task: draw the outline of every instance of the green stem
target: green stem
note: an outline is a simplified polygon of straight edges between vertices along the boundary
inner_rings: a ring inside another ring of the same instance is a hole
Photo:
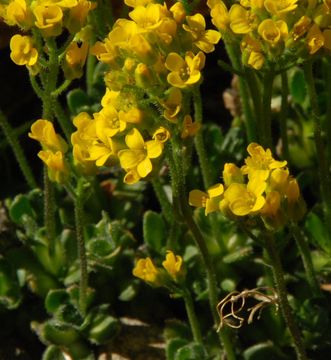
[[[272,71],[270,71],[264,74],[263,85],[262,107],[263,115],[263,123],[264,131],[262,140],[261,144],[266,147],[272,148],[272,120],[271,105],[273,85],[274,75]]]
[[[10,125],[6,117],[0,109],[0,126],[8,142],[11,147],[17,161],[25,179],[31,189],[35,189],[38,185],[30,168],[21,146],[16,135],[14,131]]]
[[[80,276],[79,291],[79,309],[82,315],[84,316],[86,312],[86,298],[88,283],[88,278],[87,261],[83,229],[84,219],[84,208],[83,210],[85,194],[84,179],[79,179],[76,191],[75,206],[75,219],[76,235],[78,251],[79,259]]]
[[[184,289],[183,293],[183,297],[188,318],[192,332],[194,341],[198,343],[202,344],[202,337],[199,323],[196,314],[192,297],[190,292],[188,289]]]
[[[273,271],[274,279],[277,291],[279,303],[286,323],[294,342],[294,346],[298,360],[308,360],[305,350],[301,336],[300,331],[295,322],[293,317],[292,310],[289,304],[287,297],[287,293],[283,270],[279,255],[275,245],[274,239],[273,235],[269,233],[265,237],[266,242],[266,246],[272,267]]]
[[[163,214],[165,218],[169,224],[173,222],[173,211],[172,206],[170,202],[167,197],[163,187],[159,179],[153,177],[152,182],[153,188],[156,195],[160,204],[162,211]]]
[[[208,156],[206,151],[203,138],[202,129],[196,134],[195,139],[195,146],[198,156],[201,170],[203,179],[204,186],[206,189],[211,186],[212,182],[213,182],[210,164],[208,160]],[[194,117],[196,122],[200,124],[202,123],[202,117],[203,119],[202,110],[202,102],[201,95],[199,89],[195,89],[193,93],[194,105]]]
[[[211,166],[209,162],[207,152],[204,143],[202,128],[196,135],[194,144],[197,154],[198,154],[199,162],[201,170],[205,189],[207,189],[211,186],[213,182],[213,178],[211,170]],[[193,92],[194,108],[194,113],[195,121],[201,124],[203,119],[201,94],[198,88]],[[212,213],[210,217],[209,215],[209,220],[214,238],[218,240],[220,236],[218,229],[217,223],[217,219]],[[217,243],[220,247],[222,253],[226,252],[226,247],[221,238]]]
[[[312,115],[314,123],[314,138],[316,150],[318,161],[318,173],[320,182],[321,198],[322,198],[325,215],[325,221],[327,226],[329,230],[329,235],[331,232],[331,198],[330,185],[329,168],[322,136],[321,123],[320,112],[314,80],[313,71],[313,65],[312,60],[304,64],[304,70],[307,87],[308,92],[310,100]]]
[[[239,87],[240,97],[242,105],[248,142],[257,141],[256,128],[256,122],[253,115],[251,107],[249,94],[247,86],[250,80],[246,76],[247,72],[243,72],[241,69],[240,57],[235,47],[230,45],[231,44],[226,44],[226,49],[229,57],[232,63],[234,69],[239,77]]]
[[[86,68],[86,85],[87,93],[90,97],[93,91],[94,75],[96,63],[96,57],[93,55],[89,55],[87,59]]]
[[[204,239],[202,235],[200,230],[193,219],[191,210],[188,206],[187,201],[185,194],[182,194],[180,198],[182,213],[185,221],[192,234],[203,260],[205,266],[207,278],[209,301],[212,315],[216,328],[219,321],[219,319],[216,307],[218,302],[217,283],[215,270],[213,264],[209,255],[207,247]],[[219,334],[222,345],[223,344],[226,355],[228,360],[235,360],[235,355],[227,329],[223,328],[218,334]]]
[[[61,127],[61,128],[65,135],[67,141],[70,145],[71,139],[71,134],[73,131],[73,126],[72,124],[65,113],[61,105],[57,99],[53,99],[52,103],[53,105],[53,110],[56,117]]]
[[[256,131],[255,136],[261,144],[263,142],[264,134],[264,130],[263,117],[261,97],[260,88],[258,80],[254,71],[250,69],[245,69],[245,75],[246,83],[249,90],[250,95],[253,104],[254,114],[256,121],[256,125],[255,129]]]
[[[43,100],[44,94],[42,89],[38,83],[37,81],[37,77],[32,75],[29,73],[30,82],[33,89],[37,96],[42,100]]]
[[[320,295],[320,289],[315,273],[312,261],[310,250],[306,241],[302,233],[297,224],[292,223],[289,228],[295,240],[300,253],[306,274],[307,280],[312,290],[315,295]]]
[[[51,95],[54,97],[58,97],[60,95],[71,85],[72,81],[73,80],[65,80],[58,88],[53,91]]]
[[[288,106],[288,97],[289,93],[288,80],[287,74],[285,71],[281,73],[281,82],[282,86],[281,97],[281,101],[280,122],[280,128],[282,143],[282,150],[283,158],[287,160],[289,160],[289,152],[288,141],[287,128]]]
[[[49,242],[49,250],[51,254],[54,250],[54,242],[56,233],[55,222],[55,211],[54,192],[54,188],[48,176],[48,171],[46,166],[44,166],[44,222],[46,230],[47,237]]]
[[[215,329],[217,327],[219,319],[216,307],[217,307],[218,299],[216,273],[213,264],[209,255],[207,246],[199,228],[193,219],[192,212],[188,204],[186,191],[185,190],[185,179],[183,175],[182,161],[182,157],[178,155],[178,145],[173,138],[172,154],[169,154],[169,164],[171,168],[173,192],[177,198],[182,217],[187,226],[191,232],[201,255],[205,268],[207,277],[209,301],[210,306],[213,319],[215,324]],[[234,350],[231,343],[227,330],[224,328],[219,332],[220,340],[223,345],[228,360],[234,360],[235,358]]]
[[[327,108],[326,119],[325,123],[327,139],[328,139],[327,144],[327,155],[328,159],[327,160],[329,165],[331,162],[331,111],[331,102],[327,100]],[[326,69],[326,76],[327,98],[330,99],[331,97],[331,57],[329,57],[325,59],[324,65]]]

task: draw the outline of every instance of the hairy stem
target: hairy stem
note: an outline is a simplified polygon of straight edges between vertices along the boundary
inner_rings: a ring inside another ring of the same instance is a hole
[[[17,161],[25,179],[31,189],[38,187],[37,183],[25,156],[22,148],[13,129],[9,123],[6,117],[0,109],[0,126],[4,134],[6,139],[11,147]]]
[[[280,307],[286,323],[292,337],[297,357],[300,360],[307,360],[307,358],[300,331],[295,322],[290,305],[287,298],[287,293],[283,270],[279,255],[275,245],[274,238],[272,234],[267,234],[265,237],[266,242],[266,246],[272,267],[273,271],[274,279],[277,291]]]

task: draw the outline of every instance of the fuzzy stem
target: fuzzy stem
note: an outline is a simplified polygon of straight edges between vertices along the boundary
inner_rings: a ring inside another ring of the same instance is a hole
[[[182,159],[176,152],[176,147],[179,145],[173,140],[172,154],[168,155],[170,159],[169,164],[171,168],[176,167],[171,169],[172,177],[172,185],[174,189],[174,194],[176,195],[181,213],[184,221],[192,234],[203,261],[205,268],[207,277],[209,301],[211,311],[215,326],[216,328],[219,320],[216,306],[217,308],[218,299],[216,273],[212,261],[209,255],[207,246],[199,228],[193,218],[191,209],[189,207],[187,200],[187,195],[185,189],[185,179],[183,175]],[[235,356],[233,348],[228,334],[227,329],[222,329],[219,333],[220,340],[223,345],[228,360],[234,360]]]
[[[315,295],[320,295],[320,289],[315,273],[313,265],[309,248],[307,243],[300,229],[296,223],[292,223],[289,228],[295,240],[300,253],[306,274],[307,280],[312,290]]]
[[[193,300],[190,292],[188,289],[184,289],[183,293],[183,297],[188,318],[192,332],[194,341],[201,344],[202,342],[202,337],[199,322],[195,311],[194,306]]]
[[[11,147],[20,168],[26,181],[32,190],[38,186],[33,174],[30,168],[21,146],[14,131],[8,121],[6,117],[0,109],[0,126],[8,142]]]
[[[309,95],[312,114],[313,119],[314,123],[314,138],[316,150],[318,161],[318,172],[320,183],[321,197],[323,201],[323,205],[325,214],[325,221],[328,228],[330,235],[331,227],[331,203],[330,180],[328,168],[329,168],[322,136],[321,123],[320,112],[313,74],[313,64],[311,60],[304,65],[304,70],[308,93]]]
[[[289,93],[288,80],[287,74],[285,71],[281,73],[281,82],[282,86],[281,97],[281,101],[280,122],[280,128],[282,143],[282,150],[283,158],[289,160],[289,149],[288,144],[287,127],[288,105],[288,97]]]
[[[253,116],[250,101],[248,89],[247,84],[249,83],[249,79],[246,76],[247,72],[242,72],[241,67],[240,57],[235,47],[230,45],[231,44],[226,44],[226,49],[229,57],[232,63],[234,69],[239,77],[239,87],[240,97],[242,104],[243,112],[244,116],[248,142],[257,141],[256,128],[256,122]]]
[[[283,270],[279,255],[275,245],[274,239],[273,235],[269,233],[265,236],[266,246],[272,267],[273,271],[274,279],[277,291],[279,301],[282,312],[286,323],[294,342],[294,346],[298,360],[308,360],[305,350],[303,342],[301,336],[300,331],[295,322],[290,305],[287,298],[287,293]]]
[[[262,110],[263,112],[263,125],[264,129],[263,138],[261,142],[263,146],[272,147],[272,121],[271,106],[272,94],[274,75],[271,70],[264,75],[263,84]]]
[[[173,211],[172,206],[167,197],[164,190],[162,185],[159,179],[153,177],[152,182],[153,188],[156,195],[160,204],[162,211],[163,214],[165,218],[169,224],[173,222]]]
[[[75,219],[76,235],[78,251],[79,259],[80,276],[79,291],[79,309],[82,315],[85,315],[86,311],[86,296],[88,284],[88,278],[87,261],[83,229],[84,219],[84,208],[83,210],[85,193],[84,180],[83,178],[79,179],[76,191],[76,196],[74,204],[75,206]]]
[[[212,175],[210,171],[211,167],[208,160],[208,156],[205,147],[203,138],[202,129],[196,134],[195,139],[195,146],[198,156],[201,170],[203,179],[204,185],[206,189],[212,184]],[[201,95],[199,89],[195,89],[193,93],[194,105],[194,113],[195,121],[200,124],[202,123],[203,114],[202,113],[202,102]]]
[[[71,134],[73,131],[73,126],[72,124],[66,115],[61,105],[58,100],[55,97],[52,102],[53,106],[53,110],[56,117],[66,138],[66,139],[70,144],[71,140]]]

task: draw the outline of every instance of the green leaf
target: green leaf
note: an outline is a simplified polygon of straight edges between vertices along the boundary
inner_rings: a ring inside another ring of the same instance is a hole
[[[279,360],[292,359],[292,358],[285,355],[280,349],[270,342],[265,342],[267,343],[262,343],[256,344],[250,347],[244,351],[243,356],[245,360],[266,360],[264,359],[273,360]]]
[[[304,103],[307,93],[307,91],[305,79],[303,71],[299,69],[297,69],[292,78],[290,82],[290,90],[292,97],[293,101],[301,105]]]
[[[152,211],[146,211],[144,215],[143,222],[143,228],[144,240],[147,245],[154,251],[161,254],[162,249],[166,243],[166,233],[167,233],[165,224],[161,215]]]
[[[74,115],[76,115],[81,112],[87,110],[90,104],[90,101],[88,96],[83,90],[79,89],[72,89],[67,95],[67,101],[70,112]]]
[[[137,292],[137,283],[135,282],[129,284],[129,285],[124,288],[118,297],[119,300],[124,301],[130,301],[136,296]]]
[[[235,251],[225,256],[224,255],[223,262],[227,264],[237,263],[245,260],[251,258],[251,257],[253,253],[253,248],[250,246],[245,246],[247,247],[243,247],[238,250]]]
[[[73,327],[67,324],[60,323],[57,321],[52,319],[42,324],[42,330],[41,334],[42,338],[51,343],[57,345],[69,345],[77,341],[80,337],[79,332]]]
[[[35,215],[28,198],[26,195],[22,195],[20,194],[15,197],[9,208],[9,215],[12,221],[13,221],[17,224],[22,225],[23,223],[23,216],[25,215],[31,218]]]
[[[65,358],[61,349],[57,346],[52,345],[47,347],[42,356],[42,360],[65,360]]]
[[[173,338],[175,339],[171,339],[166,345],[166,356],[167,360],[175,360],[175,356],[178,350],[189,343],[190,342],[186,339],[180,338]]]
[[[81,329],[87,338],[92,342],[98,344],[103,344],[107,342],[113,338],[119,333],[120,327],[120,321],[116,318],[110,315],[110,308],[108,304],[103,304],[92,309],[87,315],[84,322],[81,327]]]
[[[69,294],[63,289],[58,289],[54,290],[50,290],[47,295],[45,301],[45,307],[48,313],[53,313],[58,310],[59,307],[64,304],[68,303],[69,299]]]
[[[207,353],[204,347],[200,344],[194,343],[190,343],[181,348],[176,352],[174,360],[206,360],[208,357]]]
[[[12,309],[16,308],[19,304],[21,299],[21,295],[17,277],[14,270],[8,262],[4,259],[0,257],[0,303],[8,309]]]
[[[326,227],[321,218],[316,214],[312,212],[310,212],[307,216],[305,224],[305,226],[309,232],[311,236],[315,241],[318,246],[329,254],[331,253],[331,245],[328,240],[328,236]]]

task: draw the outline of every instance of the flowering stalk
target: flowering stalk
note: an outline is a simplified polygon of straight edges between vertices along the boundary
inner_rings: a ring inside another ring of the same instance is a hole
[[[17,138],[17,137],[3,112],[0,109],[0,126],[4,134],[6,139],[11,147],[14,153],[16,159],[22,172],[24,177],[25,177],[26,181],[31,189],[38,187],[37,183],[31,170],[29,166],[26,158]]]
[[[282,150],[283,158],[285,159],[289,159],[288,137],[287,134],[287,126],[288,104],[288,97],[289,91],[288,84],[288,80],[286,71],[285,71],[281,73],[281,82],[282,86],[281,97],[281,101],[280,122],[280,128],[282,143]]]
[[[305,239],[300,229],[296,223],[292,223],[289,228],[295,240],[300,253],[306,274],[307,280],[311,288],[312,292],[316,295],[320,295],[320,290],[318,282],[315,273],[313,265],[309,248]]]
[[[246,76],[247,72],[241,72],[241,68],[240,57],[234,46],[230,45],[231,44],[225,43],[226,50],[231,61],[234,69],[239,77],[239,87],[240,97],[242,104],[243,111],[245,120],[245,124],[248,142],[257,141],[256,129],[256,125],[251,108],[250,99],[247,86],[249,80]]]
[[[79,260],[80,275],[79,294],[79,309],[82,315],[85,315],[86,311],[86,296],[88,284],[88,279],[87,262],[85,246],[83,230],[83,223],[84,211],[83,209],[85,193],[84,180],[83,178],[79,179],[76,191],[75,206],[75,215],[76,237],[78,250]]]
[[[272,93],[274,76],[273,72],[270,70],[264,75],[263,84],[263,95],[262,100],[263,122],[263,135],[261,143],[267,147],[273,148],[272,143],[272,139],[271,108]]]
[[[187,202],[187,198],[185,188],[185,181],[180,156],[176,156],[177,145],[173,140],[172,154],[169,154],[168,158],[169,164],[172,169],[172,186],[174,191],[174,195],[178,196],[178,200],[182,217],[187,226],[190,230],[192,234],[203,261],[206,271],[208,286],[209,301],[212,315],[216,328],[218,323],[218,314],[216,308],[218,301],[216,273],[211,259],[209,255],[207,246],[199,228],[193,219],[192,212]],[[233,348],[228,334],[227,329],[223,329],[219,332],[220,340],[224,347],[225,352],[229,360],[234,360],[235,356]]]
[[[196,314],[194,307],[194,305],[190,291],[188,289],[184,289],[183,292],[183,297],[187,314],[192,332],[194,341],[201,344],[202,342],[202,337],[199,323]]]
[[[158,179],[153,177],[152,182],[153,188],[156,195],[160,204],[161,208],[165,218],[169,223],[173,223],[173,212],[172,207],[166,195],[162,185]]]
[[[311,107],[312,115],[314,123],[314,138],[317,156],[318,158],[318,169],[320,184],[321,196],[323,200],[323,205],[325,213],[325,222],[330,231],[331,223],[331,202],[330,179],[328,167],[329,167],[328,162],[326,155],[322,137],[321,121],[320,114],[313,74],[313,61],[308,61],[304,66],[304,71]]]
[[[269,233],[265,235],[265,242],[272,268],[277,292],[279,299],[280,307],[282,311],[284,318],[294,342],[295,351],[299,360],[308,360],[305,350],[301,336],[300,331],[295,322],[293,317],[292,310],[289,304],[287,297],[287,293],[283,270],[279,255],[275,245],[273,234]]]

